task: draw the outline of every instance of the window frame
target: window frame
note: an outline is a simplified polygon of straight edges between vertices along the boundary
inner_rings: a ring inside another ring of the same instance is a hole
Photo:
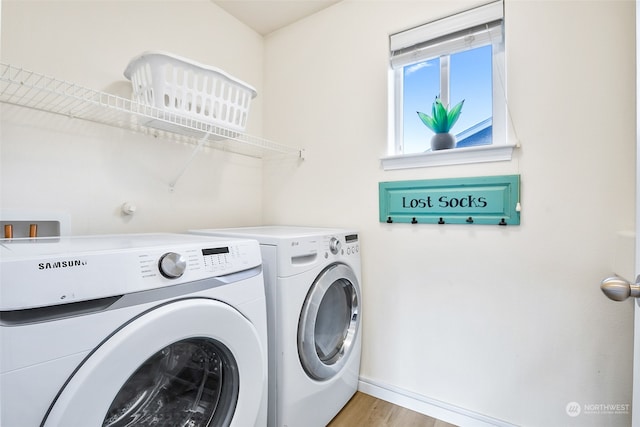
[[[388,155],[381,159],[384,170],[457,164],[511,160],[513,148],[517,145],[508,143],[511,134],[507,119],[508,115],[505,88],[504,19],[503,0],[499,0],[389,36],[391,59],[389,69],[389,114]],[[460,46],[469,28],[486,26],[486,35],[480,35],[478,43],[470,48],[492,44],[492,133],[492,143],[488,145],[407,154],[403,153],[403,75],[405,66],[425,61],[431,58],[461,51]],[[494,39],[498,25],[500,29],[500,37],[497,43]],[[443,43],[433,43],[434,39],[446,41]]]

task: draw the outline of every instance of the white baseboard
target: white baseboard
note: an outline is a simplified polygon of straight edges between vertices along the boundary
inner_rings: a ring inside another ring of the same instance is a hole
[[[437,419],[462,427],[516,427],[515,425],[443,402],[386,384],[362,377],[360,376],[358,390],[362,392],[392,403]]]

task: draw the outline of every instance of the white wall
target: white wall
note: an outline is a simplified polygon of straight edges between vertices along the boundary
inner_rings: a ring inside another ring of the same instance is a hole
[[[257,224],[261,221],[262,167],[259,160],[213,150],[201,151],[171,192],[168,184],[176,178],[191,155],[193,146],[109,127],[2,105],[1,150],[1,208],[32,212],[57,211],[69,214],[72,234],[89,234],[115,232],[180,231],[193,227],[213,227],[240,223]],[[259,134],[262,130],[263,38],[209,1],[38,1],[2,0],[2,62],[128,98],[131,91],[123,72],[130,59],[147,50],[163,50],[218,67],[254,86],[259,93],[250,110],[248,132]],[[120,206],[127,201],[136,204],[139,211],[132,217],[122,216]]]
[[[265,38],[265,137],[306,148],[309,156],[301,166],[291,162],[265,162],[264,222],[356,227],[362,232],[364,323],[362,377],[521,426],[627,426],[630,415],[583,414],[573,419],[566,414],[566,404],[631,404],[632,302],[614,303],[604,298],[598,286],[601,279],[611,273],[611,258],[616,231],[633,227],[634,209],[635,97],[635,42],[633,1],[506,1],[508,95],[513,119],[522,147],[509,162],[384,172],[378,159],[386,153],[388,34],[470,7],[469,1],[345,1]],[[522,182],[522,224],[514,227],[383,224],[378,222],[378,182],[385,181],[520,173]]]

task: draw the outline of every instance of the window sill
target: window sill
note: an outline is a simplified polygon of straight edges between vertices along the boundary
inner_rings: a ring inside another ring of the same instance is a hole
[[[474,147],[470,147],[421,153],[402,155],[388,156],[381,158],[381,163],[384,170],[391,170],[452,165],[502,161],[511,161],[513,150],[518,145],[514,144],[512,145],[495,145]]]

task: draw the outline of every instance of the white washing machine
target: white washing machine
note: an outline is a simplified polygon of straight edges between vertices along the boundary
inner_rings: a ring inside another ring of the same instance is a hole
[[[260,251],[257,241],[174,234],[143,234],[102,236],[0,240],[0,423],[1,427],[158,426],[186,427],[207,426],[265,426],[267,414],[267,344],[266,307]]]
[[[198,234],[251,238],[259,241],[263,258],[267,296],[267,312],[269,329],[269,427],[324,427],[344,406],[357,390],[361,350],[361,289],[360,245],[357,232],[348,230],[315,228],[270,226],[247,228],[196,230],[190,231]]]

